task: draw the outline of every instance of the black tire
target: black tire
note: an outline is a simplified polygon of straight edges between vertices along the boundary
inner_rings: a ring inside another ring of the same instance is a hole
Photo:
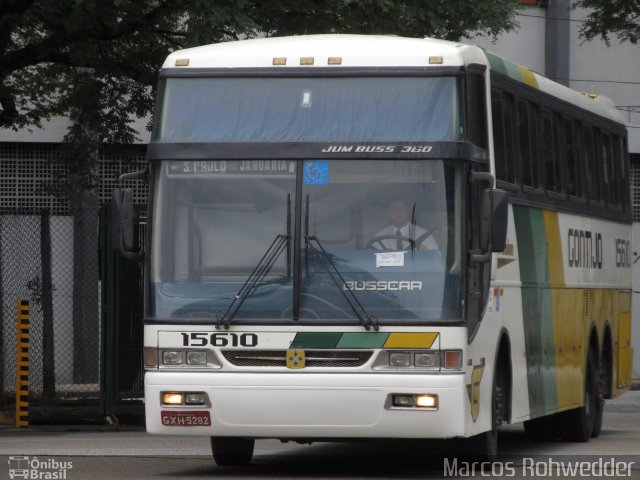
[[[595,419],[592,433],[591,434],[591,438],[595,438],[599,436],[602,428],[605,399],[605,394],[607,390],[607,376],[609,367],[608,358],[603,354],[600,367],[597,374],[598,380],[598,387],[595,407],[596,407]]]
[[[498,428],[506,418],[507,407],[504,393],[507,387],[507,380],[503,370],[498,370],[494,376],[493,383],[492,410],[492,420],[491,418],[492,429],[470,438],[470,451],[472,456],[476,459],[484,461],[492,461],[496,460],[498,453]]]
[[[584,404],[581,408],[574,409],[561,413],[559,417],[560,423],[560,430],[562,439],[571,442],[587,442],[591,438],[594,428],[597,412],[599,376],[594,355],[590,352],[587,362],[587,367],[585,379],[584,396]]]
[[[214,459],[217,465],[222,466],[244,466],[249,464],[253,455],[255,440],[253,439],[230,437],[211,437],[211,446]]]
[[[530,420],[524,422],[524,428],[528,439],[532,441],[543,442],[550,442],[555,440],[558,432],[556,420],[554,415],[548,415],[546,416],[537,418]]]

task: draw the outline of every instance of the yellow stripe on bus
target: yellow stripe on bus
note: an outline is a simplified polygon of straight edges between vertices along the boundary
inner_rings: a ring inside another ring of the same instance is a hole
[[[558,213],[553,211],[544,211],[544,220],[548,250],[547,255],[548,259],[549,281],[552,287],[564,287],[565,284],[562,252],[561,245],[559,224],[558,217]]]
[[[382,348],[431,348],[438,336],[438,332],[429,332],[427,333],[391,333]]]
[[[534,88],[539,88],[539,85],[535,76],[533,72],[527,68],[522,66],[518,65],[518,69],[522,77],[522,81],[528,85]]]

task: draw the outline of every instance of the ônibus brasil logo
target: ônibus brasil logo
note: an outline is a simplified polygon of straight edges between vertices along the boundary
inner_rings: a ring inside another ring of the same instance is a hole
[[[8,460],[9,472],[9,476],[10,480],[17,479],[50,480],[63,480],[67,479],[67,471],[73,468],[72,461],[60,461],[52,458],[38,459],[38,457],[18,456],[10,456]]]

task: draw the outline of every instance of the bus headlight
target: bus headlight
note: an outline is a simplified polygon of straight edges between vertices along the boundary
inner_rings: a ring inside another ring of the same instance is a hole
[[[462,372],[463,355],[462,350],[457,349],[455,350],[383,350],[379,352],[372,366],[373,370],[384,371],[400,371],[434,373],[445,372],[449,373],[458,372]]]
[[[207,352],[204,350],[188,350],[186,354],[186,363],[189,365],[205,365],[207,362]]]
[[[152,347],[144,347],[145,363],[146,370],[179,369],[222,369],[222,363],[216,354],[213,350],[197,349],[159,349]]]
[[[162,352],[162,361],[163,365],[183,365],[183,351],[174,351],[166,350]]]
[[[391,352],[389,355],[389,365],[396,367],[407,367],[411,365],[411,354],[408,352]]]
[[[432,352],[425,353],[414,353],[414,365],[417,367],[434,367],[437,365],[436,360],[436,354]]]

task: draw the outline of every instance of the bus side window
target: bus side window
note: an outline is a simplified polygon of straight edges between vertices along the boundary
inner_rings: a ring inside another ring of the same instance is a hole
[[[589,125],[585,125],[583,129],[584,141],[584,151],[586,163],[586,182],[588,198],[590,202],[600,202],[600,175],[598,169],[598,164],[596,150],[595,138],[593,132],[593,127]]]
[[[574,144],[574,138],[572,126],[572,120],[569,118],[563,118],[562,123],[564,138],[563,145],[564,143],[564,158],[567,175],[567,193],[571,196],[577,196],[578,189],[577,180],[576,164]]]
[[[469,139],[476,145],[482,148],[486,148],[487,140],[486,141],[487,133],[486,124],[485,87],[484,76],[477,73],[469,73],[467,76],[467,130]]]
[[[621,140],[617,135],[613,135],[612,137],[613,157],[612,155],[613,169],[617,180],[615,204],[617,207],[622,208],[626,196],[627,186],[627,182],[625,182],[625,175],[622,158],[622,152],[623,150]]]
[[[518,120],[520,160],[522,185],[527,187],[540,188],[540,179],[538,162],[539,158],[538,151],[538,124],[537,105],[520,100],[518,103]]]
[[[574,162],[573,167],[573,174],[575,182],[575,197],[585,198],[586,195],[584,178],[585,167],[584,146],[582,143],[582,124],[574,119],[572,122],[573,146],[574,146],[573,153],[573,158]]]
[[[559,193],[562,191],[561,185],[561,178],[558,131],[554,127],[554,118],[557,114],[550,111],[545,108],[542,113],[543,129],[543,152],[545,175],[545,187],[547,191]]]
[[[514,102],[513,97],[496,90],[492,90],[492,112],[494,143],[495,164],[496,178],[514,185],[516,181],[515,170],[515,163],[513,141],[513,106]]]
[[[603,132],[602,139],[603,165],[604,165],[605,199],[608,205],[613,206],[618,206],[620,194],[618,181],[618,172],[616,166],[616,161],[614,157],[614,151],[613,146],[615,142],[610,134]]]

